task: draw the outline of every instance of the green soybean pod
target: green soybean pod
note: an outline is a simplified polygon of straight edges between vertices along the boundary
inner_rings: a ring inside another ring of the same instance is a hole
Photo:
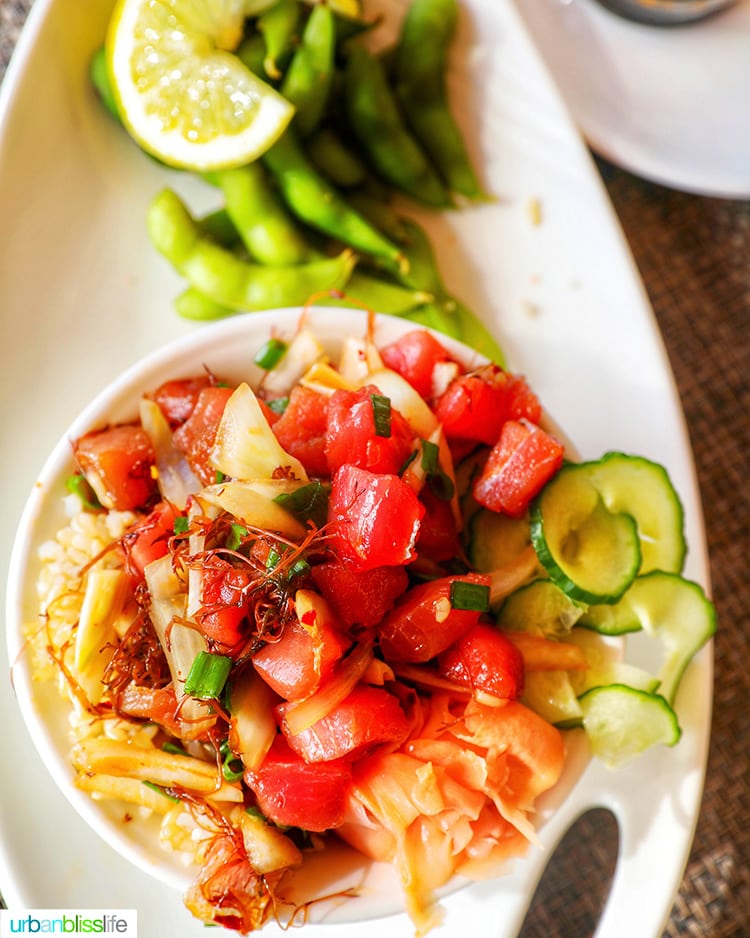
[[[449,108],[446,90],[447,51],[454,32],[458,13],[457,0],[413,0],[404,17],[398,42],[392,58],[392,78],[396,95],[408,124],[438,169],[450,190],[472,199],[486,198],[468,155],[462,134]]]
[[[405,263],[401,249],[347,203],[339,191],[314,168],[304,153],[291,127],[267,150],[261,159],[271,172],[285,202],[292,213],[307,225],[361,252],[393,262],[399,268]]]
[[[380,230],[395,242],[402,246],[402,252],[406,254],[403,246],[405,242],[405,230],[402,217],[391,203],[389,191],[384,191],[378,183],[374,184],[369,180],[365,185],[357,187],[347,194],[347,198],[352,207],[365,217]],[[395,265],[383,262],[384,266],[400,277],[406,282],[403,264],[400,269]]]
[[[375,312],[394,315],[401,315],[422,305],[431,302],[433,298],[431,294],[395,283],[355,270],[347,283],[345,294],[340,298],[331,298],[330,303],[326,300],[326,305],[365,307]]]
[[[460,339],[466,344],[478,350],[489,359],[501,367],[506,367],[506,355],[492,333],[480,318],[460,301],[448,295],[443,302],[452,304],[453,315],[457,318],[460,324]]]
[[[384,180],[420,202],[433,207],[444,208],[451,205],[450,193],[403,120],[392,91],[383,64],[361,44],[351,43],[347,46],[347,57],[344,75],[344,98],[347,121],[360,146],[375,170]]]
[[[400,280],[406,285],[434,293],[433,301],[405,314],[408,318],[458,339],[477,350],[502,367],[506,360],[504,352],[493,335],[475,313],[448,292],[441,278],[433,247],[424,229],[414,219],[404,218],[403,223],[405,231],[404,250],[409,262],[408,273],[398,275]]]
[[[235,54],[251,72],[264,80],[272,83],[277,80],[271,78],[266,71],[266,45],[263,37],[257,30],[245,37],[238,47]]]
[[[202,233],[224,247],[233,248],[242,242],[240,236],[225,208],[220,208],[197,219],[197,223]]]
[[[176,311],[182,318],[193,321],[211,321],[238,314],[240,311],[215,301],[193,287],[187,287],[174,301],[174,306]]]
[[[315,293],[330,289],[343,290],[352,272],[356,259],[350,250],[345,250],[335,257],[321,259],[298,265],[279,267],[264,266],[245,261],[202,234],[199,227],[182,201],[171,189],[164,189],[153,199],[148,209],[147,222],[149,236],[154,246],[194,288],[217,304],[239,311],[249,311],[303,304]]]
[[[292,51],[301,13],[298,0],[278,0],[275,4],[261,14],[256,21],[257,30],[263,35],[265,46],[265,53],[263,64],[266,75],[275,81],[282,77],[283,67]]]
[[[300,263],[313,259],[314,253],[302,233],[281,202],[272,187],[270,178],[262,163],[256,161],[241,167],[213,172],[209,178],[220,187],[224,195],[226,212],[237,230],[251,258],[261,264],[282,266]]]
[[[281,94],[295,106],[294,126],[300,137],[304,139],[310,135],[320,123],[328,101],[333,75],[336,46],[336,28],[333,11],[326,4],[318,4],[313,9],[304,27],[300,41],[288,66],[281,85]]]
[[[305,142],[305,150],[313,165],[336,186],[347,189],[359,186],[365,183],[368,177],[368,169],[359,156],[342,141],[340,136],[330,127],[325,126],[316,130]]]

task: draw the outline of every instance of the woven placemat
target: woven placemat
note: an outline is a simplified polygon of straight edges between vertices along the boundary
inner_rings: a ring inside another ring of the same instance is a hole
[[[663,334],[686,415],[703,500],[713,587],[720,627],[715,644],[715,693],[712,738],[703,805],[685,874],[664,937],[743,938],[750,935],[750,758],[745,741],[750,739],[750,670],[745,662],[750,626],[750,579],[747,575],[750,515],[750,203],[692,196],[649,183],[599,160],[598,165],[641,274]],[[617,828],[608,811],[596,810],[584,817],[565,839],[539,887],[520,938],[586,938],[594,933],[616,860]],[[31,4],[31,0],[0,0],[0,81]]]

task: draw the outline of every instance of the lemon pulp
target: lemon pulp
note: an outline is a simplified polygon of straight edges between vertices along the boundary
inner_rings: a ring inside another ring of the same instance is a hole
[[[293,106],[280,94],[248,70],[231,51],[240,41],[247,11],[258,4],[240,0],[119,0],[111,19],[106,46],[110,78],[122,119],[134,139],[145,149],[168,164],[191,170],[205,170],[240,165],[256,158],[282,134],[293,114]]]

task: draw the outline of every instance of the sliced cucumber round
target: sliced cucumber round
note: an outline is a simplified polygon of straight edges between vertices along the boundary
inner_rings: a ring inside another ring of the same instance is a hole
[[[612,643],[593,631],[576,627],[566,640],[582,649],[586,658],[588,667],[583,671],[571,671],[569,676],[572,689],[578,697],[594,687],[615,684],[623,684],[636,689],[653,693],[659,689],[660,681],[652,672],[623,660],[623,651],[621,642]]]
[[[531,671],[526,673],[522,700],[524,704],[551,723],[561,728],[570,729],[582,724],[582,711],[568,673],[564,671]]]
[[[559,639],[568,636],[571,630],[586,610],[586,606],[573,600],[550,579],[536,579],[516,590],[508,596],[500,608],[496,619],[498,626],[504,629],[524,631],[550,638]]]
[[[622,596],[637,574],[641,565],[640,539],[636,522],[629,513],[609,510],[591,477],[589,463],[567,465],[547,484],[532,504],[530,511],[531,539],[540,561],[553,582],[573,600],[589,604],[614,603]]]
[[[674,701],[679,683],[689,662],[715,633],[717,625],[715,608],[700,585],[677,574],[657,570],[637,577],[619,602],[613,606],[592,606],[579,620],[579,625],[603,634],[614,635],[643,630],[662,643],[665,652],[662,664],[656,675],[660,683],[660,692],[670,703]]]
[[[670,703],[674,701],[680,681],[688,664],[697,653],[715,634],[717,626],[716,609],[700,585],[681,576],[660,571],[654,571],[637,579],[629,591],[631,604],[638,614],[644,630],[662,644],[665,652],[663,661],[657,673],[660,683],[660,692]]]
[[[583,628],[609,636],[619,636],[634,632],[640,631],[643,627],[637,608],[633,605],[631,591],[638,579],[637,577],[617,603],[605,605],[591,605],[580,617],[577,624]]]
[[[635,519],[640,537],[642,559],[640,573],[646,573],[656,569],[677,573],[683,569],[687,548],[684,526],[684,508],[664,466],[643,457],[611,451],[596,461],[581,465],[611,513],[628,513]]]
[[[638,690],[620,683],[592,688],[580,697],[579,702],[582,712],[583,725],[593,754],[611,768],[619,767],[655,745],[674,746],[682,736],[676,713],[662,695]]]
[[[481,507],[471,519],[469,526],[470,534],[470,542],[468,546],[468,555],[472,567],[479,572],[489,572],[505,566],[516,558],[530,543],[529,521],[527,517],[515,518]]]

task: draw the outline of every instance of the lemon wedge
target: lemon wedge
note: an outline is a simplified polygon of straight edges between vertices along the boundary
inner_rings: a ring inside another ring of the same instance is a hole
[[[285,98],[251,72],[232,51],[241,41],[245,17],[256,14],[269,0],[118,0],[111,17],[106,42],[107,66],[120,117],[137,144],[168,165],[196,172],[238,166],[254,160],[278,139],[293,116],[294,108]]]

